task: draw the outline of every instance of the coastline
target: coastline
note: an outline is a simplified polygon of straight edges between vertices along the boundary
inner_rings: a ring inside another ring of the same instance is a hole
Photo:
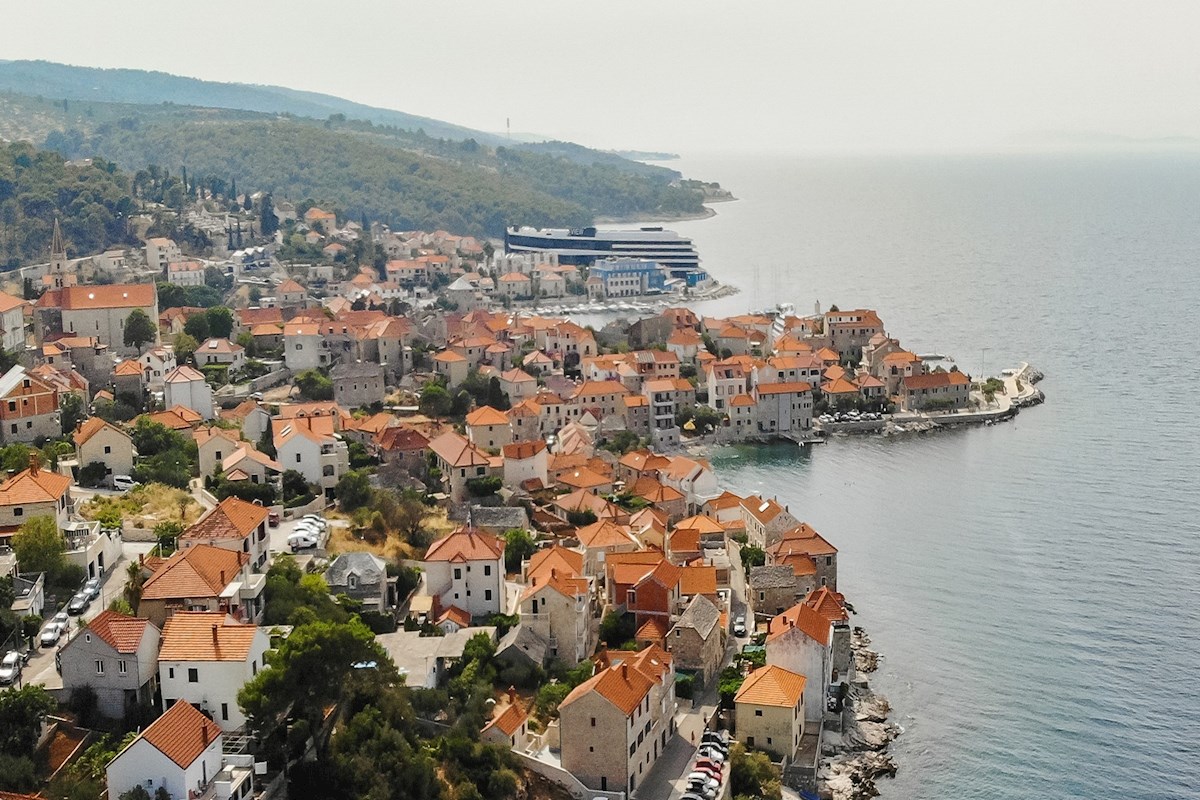
[[[707,198],[703,201],[704,210],[698,213],[675,215],[643,215],[604,217],[596,217],[593,223],[599,225],[657,223],[665,223],[701,220],[708,219],[717,215],[717,211],[709,206],[719,203],[736,202],[739,198],[734,196]]]

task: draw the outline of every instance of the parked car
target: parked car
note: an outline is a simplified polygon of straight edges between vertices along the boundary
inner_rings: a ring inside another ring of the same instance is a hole
[[[9,685],[15,683],[21,672],[23,664],[21,654],[14,650],[8,652],[0,662],[0,685]]]
[[[746,619],[744,615],[738,615],[735,619],[733,630],[734,635],[737,637],[745,637],[747,634],[746,623]]]
[[[86,592],[93,600],[99,597],[101,593],[102,584],[99,578],[91,578],[85,582],[81,588],[80,592]]]
[[[307,522],[317,525],[321,530],[325,530],[328,526],[328,523],[324,518],[314,514],[308,514],[301,518],[300,522],[303,523]]]
[[[695,771],[702,771],[710,773],[713,778],[720,780],[722,772],[721,766],[709,760],[701,758],[697,760],[691,768]]]
[[[44,625],[41,630],[39,636],[39,641],[42,647],[48,647],[52,646],[58,642],[65,628],[65,624],[52,620]]]
[[[688,774],[687,778],[688,782],[697,781],[708,787],[715,788],[719,787],[720,781],[708,773],[700,771],[695,771]]]
[[[279,526],[280,522],[280,516],[278,512],[271,511],[268,515],[268,523],[269,527],[274,528]]]
[[[83,591],[79,591],[73,596],[67,607],[68,614],[73,615],[81,615],[91,605],[92,599],[90,595]]]
[[[697,751],[699,755],[713,762],[719,766],[724,766],[727,756],[714,746],[702,747]]]
[[[730,739],[728,732],[724,730],[707,730],[702,736],[701,744],[712,742],[718,744],[728,750]]]
[[[127,475],[113,475],[113,485],[115,490],[125,492],[131,490],[140,484]]]
[[[263,401],[264,397],[263,393],[259,392],[254,392],[249,395],[250,399],[257,401]]]
[[[289,535],[287,542],[288,546],[293,553],[303,549],[309,549],[318,547],[318,540],[315,534],[311,533],[302,532]]]
[[[699,781],[689,781],[685,788],[684,792],[700,795],[707,800],[714,800],[717,790]]]

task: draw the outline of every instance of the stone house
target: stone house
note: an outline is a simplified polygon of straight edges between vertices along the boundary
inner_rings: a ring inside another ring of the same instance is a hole
[[[566,569],[550,566],[543,570],[531,570],[528,585],[520,597],[520,614],[522,623],[547,640],[550,655],[573,665],[587,658],[595,649],[597,629],[592,603],[593,593],[590,581]]]
[[[479,448],[490,449],[500,448],[511,443],[513,439],[512,430],[507,413],[485,405],[475,409],[466,415],[465,424],[467,435],[472,444]]]
[[[748,578],[747,592],[750,605],[757,616],[769,618],[781,613],[805,597],[805,592],[791,566],[763,565],[751,568]]]
[[[802,557],[810,559],[813,565],[814,589],[824,585],[836,591],[837,577],[837,548],[828,542],[806,523],[799,523],[784,532],[776,542],[765,549],[769,564],[787,564],[793,567],[798,575],[808,571],[797,568],[795,561]]]
[[[693,670],[702,686],[709,687],[720,668],[725,650],[724,632],[720,624],[720,610],[705,595],[696,595],[670,630],[666,639],[666,647],[674,659],[676,669]]]
[[[950,372],[935,372],[903,378],[900,384],[901,409],[905,411],[949,411],[960,410],[966,407],[968,403],[971,383],[970,378],[962,372],[952,371]]]
[[[239,370],[244,367],[246,359],[245,354],[245,348],[240,345],[223,338],[210,338],[200,344],[193,356],[197,364],[201,366],[216,365],[226,365],[232,370]]]
[[[422,564],[426,574],[426,588],[443,610],[456,606],[472,617],[486,617],[506,612],[504,554],[505,544],[502,539],[476,530],[463,528],[433,543],[427,552]]]
[[[263,592],[266,582],[266,574],[250,572],[249,554],[201,544],[178,550],[169,559],[143,562],[143,573],[149,569],[152,573],[146,578],[136,613],[161,628],[172,615],[180,611],[221,611],[242,620],[254,620],[259,618],[264,607]]]
[[[0,484],[0,545],[9,547],[12,537],[24,522],[31,518],[44,515],[54,518],[60,531],[67,530],[72,508],[71,494],[72,478],[42,469],[32,458],[30,467],[9,477]]]
[[[222,466],[225,458],[241,446],[241,441],[237,431],[224,428],[214,427],[205,428],[201,427],[191,433],[197,444],[198,450],[198,467],[201,478],[210,477]]]
[[[766,659],[768,665],[775,665],[805,677],[805,706],[807,719],[818,723],[824,714],[825,702],[825,688],[832,677],[831,655],[832,627],[829,620],[801,601],[771,620],[766,641]]]
[[[743,519],[749,542],[761,548],[767,548],[779,541],[785,532],[800,524],[799,520],[792,516],[786,507],[779,504],[773,499],[767,500],[753,495],[744,499],[741,504]]]
[[[157,689],[157,661],[161,631],[147,620],[132,617],[105,609],[89,621],[87,627],[59,649],[58,657],[61,669],[64,692],[68,697],[76,691],[87,687],[96,693],[98,711],[108,719],[122,720],[127,712],[151,702]]]
[[[128,433],[98,417],[91,417],[82,423],[72,436],[76,447],[78,463],[81,468],[97,461],[105,465],[106,484],[111,486],[113,475],[131,475],[135,453],[131,437]]]
[[[737,738],[749,748],[765,751],[776,759],[783,758],[791,759],[797,751],[804,732],[805,715],[804,690],[806,682],[804,676],[774,665],[769,665],[753,671],[745,680],[735,696],[735,714]]]
[[[639,652],[624,654],[624,660],[602,666],[593,677],[573,689],[559,706],[562,766],[587,787],[593,790],[634,793],[650,772],[675,731],[674,663],[671,655],[653,645]]]
[[[503,481],[505,487],[515,490],[528,482],[543,487],[548,486],[548,464],[549,454],[547,446],[543,440],[538,439],[533,441],[519,442],[503,445],[502,454],[504,458]]]
[[[335,403],[346,408],[357,408],[383,402],[386,392],[383,365],[365,362],[342,362],[331,368],[330,375],[333,385]]]
[[[430,442],[429,449],[433,454],[436,467],[441,471],[443,481],[450,497],[455,502],[462,502],[467,496],[467,482],[472,479],[485,477],[491,474],[491,460],[486,454],[464,437],[452,431],[448,431]]]
[[[68,286],[45,291],[35,304],[36,331],[39,342],[43,342],[59,333],[75,336],[94,337],[113,352],[123,355],[137,355],[137,349],[124,344],[125,322],[134,310],[141,310],[152,322],[158,319],[157,293],[154,284]]]
[[[182,533],[179,538],[178,547],[184,550],[202,544],[249,555],[251,569],[265,570],[269,551],[267,528],[268,508],[230,496],[226,498]]]
[[[497,710],[492,718],[481,731],[480,737],[482,741],[507,747],[513,750],[520,750],[528,739],[528,714],[520,705],[514,691],[510,689],[508,703],[502,710]]]
[[[364,552],[349,552],[340,555],[332,561],[324,574],[325,579],[333,596],[344,594],[353,599],[362,602],[365,610],[369,611],[384,612],[389,606],[389,586],[391,582],[388,576],[384,560],[370,553]]]

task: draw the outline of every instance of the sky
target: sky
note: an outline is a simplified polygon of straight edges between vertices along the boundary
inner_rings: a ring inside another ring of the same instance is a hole
[[[685,153],[1001,149],[1067,134],[1105,134],[1138,138],[1200,137],[1200,45],[1200,2],[1079,0],[775,2],[509,0],[347,0],[343,2],[162,2],[58,0],[10,9],[0,37],[0,58],[45,60],[90,66],[152,69],[211,80],[280,85],[325,93],[495,132],[530,132],[598,147],[661,150]]]

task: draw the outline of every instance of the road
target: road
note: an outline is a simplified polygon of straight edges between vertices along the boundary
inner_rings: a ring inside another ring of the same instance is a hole
[[[681,711],[676,717],[677,734],[669,740],[663,753],[655,762],[651,770],[634,793],[637,800],[670,800],[681,796],[701,735],[719,706],[719,693],[716,678],[693,704],[686,700],[680,701]],[[748,636],[744,637],[729,635],[721,669],[730,665],[734,657],[749,640],[754,628],[745,599],[745,575],[736,549],[731,556],[730,583],[730,622],[740,614],[747,615]]]
[[[61,637],[56,646],[38,650],[23,670],[22,683],[38,683],[49,689],[62,688],[62,682],[55,665],[55,653],[81,630],[80,621],[90,620],[106,608],[112,600],[122,595],[125,587],[127,565],[149,551],[154,545],[149,542],[122,542],[122,556],[104,576],[99,597],[78,617],[71,616],[68,632]],[[49,620],[59,609],[43,609],[43,616]]]

